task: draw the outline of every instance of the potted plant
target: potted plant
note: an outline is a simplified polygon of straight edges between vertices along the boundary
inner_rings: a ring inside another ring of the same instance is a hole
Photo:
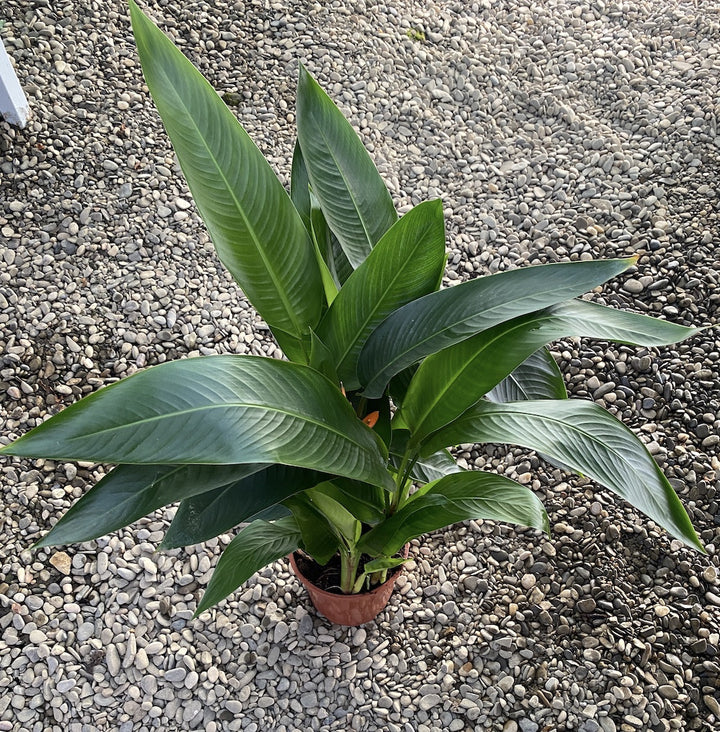
[[[460,443],[501,442],[525,446],[608,487],[690,547],[704,551],[681,502],[640,439],[594,402],[568,399],[561,374],[545,346],[558,337],[582,336],[645,346],[665,345],[690,337],[699,330],[577,299],[637,263],[635,258],[555,263],[506,271],[441,288],[446,255],[441,201],[422,202],[399,219],[386,187],[352,127],[307,71],[300,66],[297,102],[298,139],[293,158],[290,196],[222,99],[176,47],[130,0],[133,28],[145,77],[218,255],[271,330],[288,361],[242,355],[200,357],[156,365],[82,399],[0,450],[5,455],[112,463],[116,466],[70,509],[35,547],[85,541],[116,530],[167,504],[181,501],[162,547],[196,544],[246,523],[225,550],[196,612],[200,613],[226,597],[263,566],[295,551],[303,576],[335,564],[335,598],[344,604],[394,579],[410,539],[465,519],[493,519],[549,531],[548,517],[539,499],[526,487],[495,473],[460,469],[447,449]],[[366,622],[363,613],[339,618],[339,622]]]

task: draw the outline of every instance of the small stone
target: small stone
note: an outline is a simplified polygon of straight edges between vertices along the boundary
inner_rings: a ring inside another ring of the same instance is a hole
[[[593,612],[596,608],[596,601],[592,598],[586,598],[578,601],[577,606],[580,611],[584,613],[589,613]]]
[[[48,639],[46,635],[42,630],[34,629],[29,634],[29,639],[30,643],[35,644],[39,644],[44,642]]]
[[[441,703],[442,699],[438,694],[433,693],[422,696],[419,702],[419,706],[421,710],[426,711]]]
[[[289,630],[287,623],[281,620],[277,624],[274,630],[273,639],[274,643],[279,643],[287,637]]]
[[[644,286],[639,280],[631,278],[623,283],[622,288],[625,292],[632,294],[638,294],[644,290]]]
[[[165,680],[170,682],[174,684],[178,684],[183,683],[187,674],[187,670],[181,667],[177,667],[172,669],[166,670],[164,676]]]
[[[50,564],[63,574],[69,577],[72,567],[72,561],[69,555],[63,551],[53,553],[49,560]]]
[[[670,608],[664,605],[656,604],[654,607],[654,611],[657,616],[661,618],[666,617],[670,612]]]
[[[677,689],[673,686],[669,684],[665,684],[658,687],[658,693],[664,698],[670,700],[674,700],[678,698],[678,693]]]
[[[93,623],[89,622],[84,622],[79,626],[77,633],[77,641],[83,642],[87,640],[94,635],[95,631],[95,627]]]
[[[111,676],[114,677],[120,672],[121,662],[116,646],[113,644],[109,644],[106,649],[105,654],[105,658],[108,670]]]

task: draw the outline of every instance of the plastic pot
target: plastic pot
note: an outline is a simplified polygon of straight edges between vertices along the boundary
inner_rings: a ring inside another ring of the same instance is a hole
[[[402,566],[395,569],[386,582],[368,592],[353,594],[339,594],[328,592],[318,587],[301,572],[297,564],[293,553],[289,555],[290,564],[295,574],[307,590],[313,604],[319,613],[335,624],[347,626],[359,626],[374,620],[387,604],[392,593],[396,581],[402,571]],[[403,555],[407,558],[410,546],[406,544]]]

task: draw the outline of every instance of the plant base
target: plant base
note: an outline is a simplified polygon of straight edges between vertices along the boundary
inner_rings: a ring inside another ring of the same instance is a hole
[[[318,587],[301,572],[296,561],[294,553],[289,555],[290,564],[295,574],[307,590],[313,604],[319,613],[335,624],[347,626],[359,626],[374,620],[387,604],[392,593],[396,581],[402,571],[402,567],[397,568],[383,584],[370,591],[356,594],[338,594],[329,592]],[[404,549],[404,556],[408,557],[409,545]]]

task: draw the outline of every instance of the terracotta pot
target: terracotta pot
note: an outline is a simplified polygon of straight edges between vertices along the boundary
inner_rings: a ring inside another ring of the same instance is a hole
[[[368,592],[347,595],[328,592],[318,587],[302,574],[297,564],[293,553],[289,555],[290,564],[295,574],[307,590],[311,600],[318,612],[335,624],[347,626],[358,626],[372,621],[387,605],[396,581],[402,571],[402,566],[396,568],[385,583]],[[409,545],[405,545],[404,556],[408,557]]]

